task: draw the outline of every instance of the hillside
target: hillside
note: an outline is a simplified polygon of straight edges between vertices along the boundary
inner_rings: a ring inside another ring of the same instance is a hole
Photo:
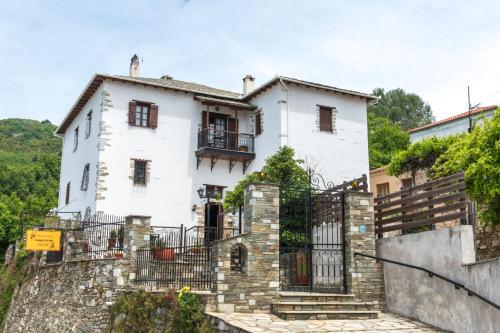
[[[41,122],[27,119],[0,119],[0,252],[3,256],[3,248],[21,234],[19,224],[30,225],[42,223],[44,215],[57,204],[60,161],[61,139],[54,136],[55,126],[48,121]]]

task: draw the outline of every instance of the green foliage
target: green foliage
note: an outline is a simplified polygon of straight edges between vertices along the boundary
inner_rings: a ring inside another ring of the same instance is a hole
[[[417,95],[413,93],[407,93],[402,89],[398,88],[387,92],[382,88],[375,88],[372,94],[381,97],[377,104],[368,107],[368,112],[378,117],[384,117],[401,126],[402,129],[406,130],[427,124],[433,121],[432,108]]]
[[[21,285],[31,277],[32,273],[28,263],[30,258],[22,248],[15,257],[10,265],[0,267],[0,331],[3,330],[4,323],[16,286]]]
[[[452,143],[457,140],[457,136],[448,136],[450,137],[441,138],[433,137],[422,140],[410,145],[406,150],[398,152],[393,156],[389,165],[388,166],[389,175],[398,176],[408,172],[413,176],[414,176],[417,171],[424,170],[428,170],[431,168],[438,157],[445,152]]]
[[[450,145],[446,152],[440,156],[433,167],[433,172],[436,177],[440,177],[456,173],[461,171],[465,171],[466,190],[469,197],[477,202],[482,207],[481,214],[481,221],[485,223],[500,224],[500,107],[491,119],[486,120],[482,126],[476,126],[471,133],[463,136]]]
[[[40,224],[49,210],[57,205],[57,201],[60,161],[61,140],[53,135],[55,128],[49,121],[38,122],[34,120],[18,119],[2,119],[0,125],[0,251],[3,251],[7,244],[13,242],[15,238],[20,236],[19,224],[22,222],[25,226]]]
[[[263,181],[278,184],[283,191],[289,189],[306,188],[309,183],[307,171],[302,166],[304,161],[294,158],[294,151],[291,147],[283,146],[273,155],[267,158],[264,166],[262,170],[265,174],[264,179],[260,179],[258,173],[254,173],[247,176],[236,185],[233,191],[228,191],[224,203],[225,210],[238,207],[243,205],[244,197],[244,191],[247,186],[252,183]]]
[[[141,290],[123,295],[119,296],[110,309],[110,321],[107,328],[107,332],[122,333],[134,332],[135,333],[215,333],[213,329],[205,319],[203,305],[201,304],[199,296],[191,292],[185,287],[180,292],[176,298],[174,291],[171,290],[165,294],[152,293]]]
[[[410,142],[408,133],[402,129],[399,125],[392,122],[388,119],[384,117],[378,117],[371,113],[368,113],[368,132],[369,154],[369,160],[370,168],[376,168],[384,166],[388,164],[395,153],[407,149]]]

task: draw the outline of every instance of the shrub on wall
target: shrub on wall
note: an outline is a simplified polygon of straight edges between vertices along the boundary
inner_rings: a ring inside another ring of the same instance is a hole
[[[110,320],[107,330],[108,333],[126,333],[130,332],[139,333],[211,333],[215,332],[205,319],[203,306],[198,295],[190,292],[188,288],[183,288],[177,297],[173,290],[166,293],[152,293],[141,290],[123,295],[118,297],[110,310]]]

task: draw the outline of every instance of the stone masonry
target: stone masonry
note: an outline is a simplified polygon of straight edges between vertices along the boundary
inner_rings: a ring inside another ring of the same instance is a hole
[[[476,248],[476,260],[480,261],[492,259],[500,257],[500,225],[482,225],[478,222],[475,227],[474,232],[474,236]]]
[[[272,184],[256,183],[248,186],[245,192],[244,219],[246,233],[213,243],[212,263],[216,280],[213,290],[217,295],[217,312],[270,312],[272,302],[278,299],[279,283],[279,192],[278,186]],[[240,257],[234,258],[234,249],[241,249]]]
[[[370,203],[372,194],[366,192],[346,191],[345,196],[345,239],[347,279],[348,290],[355,295],[356,301],[373,302],[380,305],[380,308],[384,308],[385,304],[383,270],[382,263],[368,257],[355,256],[355,252],[376,256],[375,237],[375,229],[373,208]]]

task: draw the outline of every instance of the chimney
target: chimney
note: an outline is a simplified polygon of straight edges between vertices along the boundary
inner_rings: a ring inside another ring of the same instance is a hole
[[[161,76],[161,79],[164,80],[169,80],[173,79],[173,77],[168,75],[165,75]]]
[[[246,75],[243,79],[243,94],[245,95],[249,93],[254,90],[255,86],[255,78],[250,75]]]
[[[132,77],[139,77],[139,59],[137,55],[135,53],[131,60],[129,72],[129,76]]]

